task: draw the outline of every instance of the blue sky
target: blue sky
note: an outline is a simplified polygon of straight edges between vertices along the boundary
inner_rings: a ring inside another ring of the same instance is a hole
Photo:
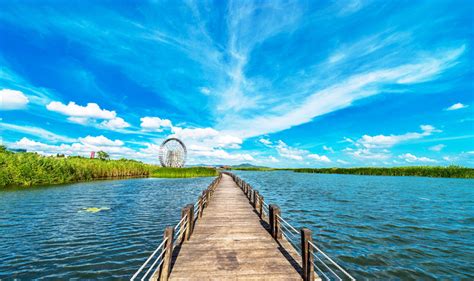
[[[230,164],[247,163],[280,167],[443,165],[454,164],[474,167],[474,70],[473,65],[474,1],[453,1],[197,1],[93,1],[0,1],[0,55],[1,141],[6,145],[46,154],[88,155],[90,151],[105,150],[115,158],[127,157],[158,164],[158,145],[169,136],[182,137],[188,148],[188,163]]]

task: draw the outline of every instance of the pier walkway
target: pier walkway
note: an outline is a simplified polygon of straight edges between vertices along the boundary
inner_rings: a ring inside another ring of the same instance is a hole
[[[301,275],[281,252],[280,246],[263,226],[261,220],[246,196],[229,175],[223,175],[222,179],[202,217],[196,225],[190,240],[184,243],[171,270],[170,280],[205,280],[212,278],[219,280],[302,280]]]
[[[306,228],[297,229],[283,218],[279,206],[272,204],[268,205],[261,194],[240,178],[228,172],[221,172],[201,195],[195,204],[188,204],[182,210],[181,219],[176,226],[167,227],[164,232],[163,240],[144,263],[131,278],[131,280],[159,280],[163,281],[202,280],[300,280],[308,281],[321,280],[355,280],[352,276],[321,250],[312,239],[312,231]]]

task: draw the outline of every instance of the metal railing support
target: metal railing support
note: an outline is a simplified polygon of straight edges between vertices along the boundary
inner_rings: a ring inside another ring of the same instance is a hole
[[[169,277],[171,266],[172,252],[173,248],[173,244],[174,228],[172,227],[166,227],[165,231],[164,232],[164,238],[162,239],[167,239],[165,244],[163,247],[164,254],[163,258],[163,262],[161,268],[160,280],[163,281],[167,281]]]
[[[313,247],[308,243],[313,241],[312,240],[312,232],[310,229],[306,228],[302,228],[301,231],[301,248],[302,266],[303,280],[306,281],[312,281],[314,280],[313,253]]]

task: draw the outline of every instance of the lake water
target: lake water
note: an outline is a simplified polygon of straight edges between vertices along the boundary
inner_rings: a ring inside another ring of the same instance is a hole
[[[278,204],[282,210],[282,215],[297,227],[305,226],[312,229],[317,244],[358,279],[474,279],[474,180],[402,177],[302,174],[284,171],[266,172],[235,172],[258,189],[268,203]],[[179,221],[181,207],[195,201],[200,193],[211,182],[212,178],[193,179],[138,179],[84,183],[44,188],[0,191],[0,278],[91,279],[127,279],[135,272],[161,240],[165,226],[172,225]],[[88,212],[84,208],[99,208],[98,212]]]
[[[298,228],[304,226],[312,229],[316,244],[332,257],[358,279],[401,279],[406,280],[435,279],[474,279],[474,180],[412,177],[398,177],[310,174],[295,173],[287,171],[259,172],[235,171],[240,177],[248,182],[264,196],[267,203],[278,204],[282,211],[282,216]]]
[[[126,180],[92,182],[50,187],[0,191],[0,278],[18,278],[29,281],[33,278],[58,279],[127,279],[137,270],[162,239],[164,227],[176,224],[180,220],[181,208],[187,204],[195,202],[200,194],[212,180],[212,178],[184,179],[157,179],[147,178]],[[92,209],[88,211],[83,208],[97,208],[102,211]]]

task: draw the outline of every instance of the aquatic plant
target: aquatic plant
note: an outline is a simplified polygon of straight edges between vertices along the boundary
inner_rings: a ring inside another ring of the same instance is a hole
[[[150,177],[171,178],[187,178],[192,177],[217,176],[218,174],[217,170],[213,168],[201,167],[178,168],[162,167],[154,167],[150,172]]]
[[[474,178],[474,169],[465,167],[455,166],[449,166],[445,167],[441,166],[407,166],[405,167],[392,167],[388,168],[380,167],[370,167],[348,168],[308,168],[294,169],[295,172],[306,173],[342,174],[369,175],[398,176],[416,176],[431,177],[454,178]]]
[[[217,173],[216,169],[197,167],[176,169],[170,168],[162,168],[137,161],[124,159],[116,160],[105,160],[84,158],[79,156],[67,157],[43,156],[36,153],[13,153],[0,148],[0,187],[9,186],[27,186],[57,184],[104,179],[132,177],[146,177],[150,176],[157,177],[171,177],[175,178],[184,177],[215,176]]]

